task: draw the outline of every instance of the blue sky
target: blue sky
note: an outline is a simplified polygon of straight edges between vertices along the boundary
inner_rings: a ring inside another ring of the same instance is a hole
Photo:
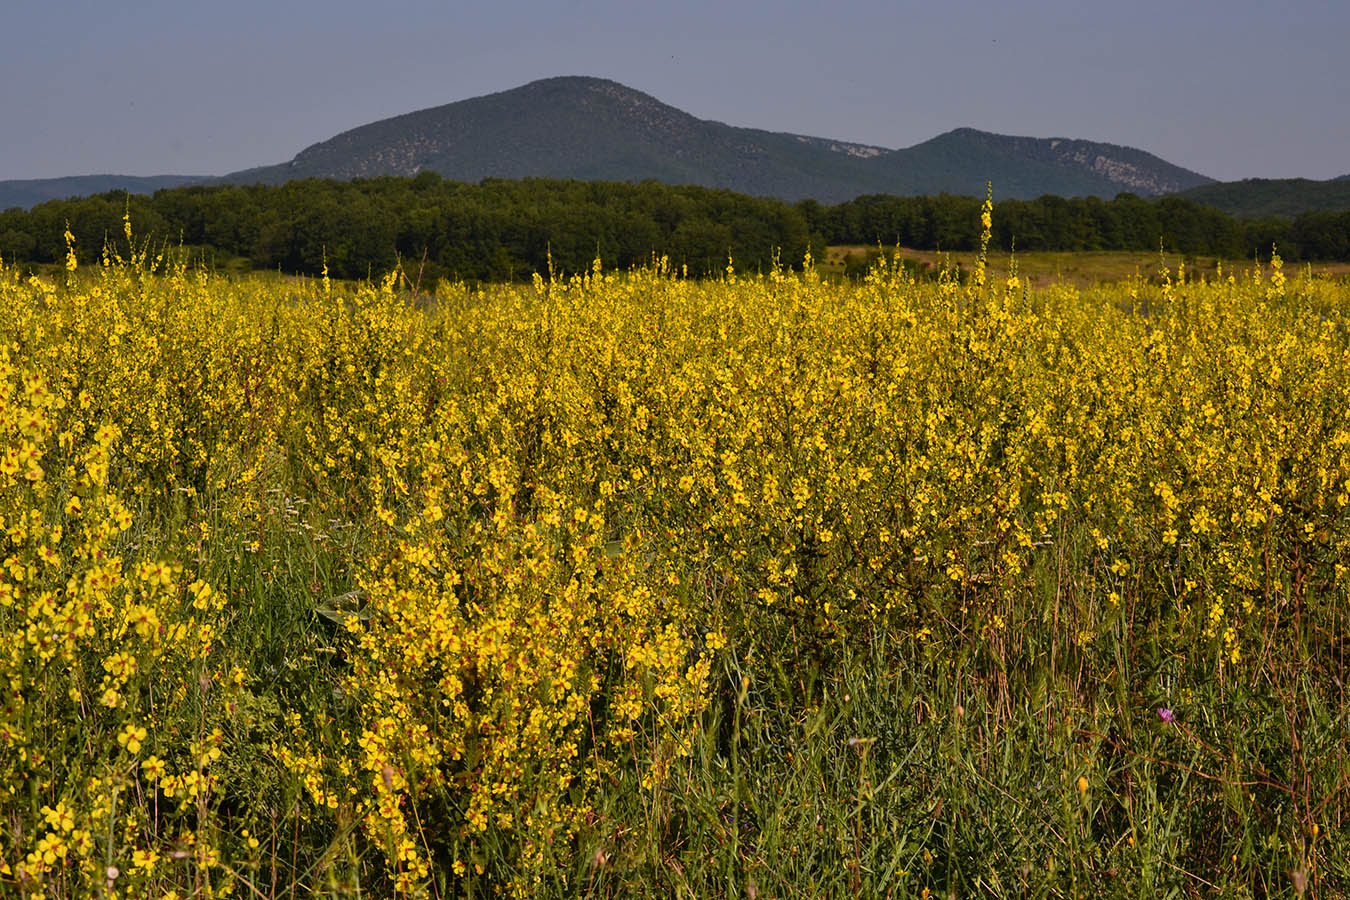
[[[1083,138],[1134,145],[1212,177],[1332,177],[1350,172],[1350,3],[1340,0],[1294,0],[1281,4],[1210,0],[1115,3],[1051,0],[1016,3],[843,3],[835,10],[820,2],[551,3],[310,0],[237,0],[231,3],[50,0],[6,5],[0,12],[0,179],[87,174],[215,174],[287,160],[308,145],[369,121],[565,74],[610,77],[703,118],[901,148],[963,125],[1004,133]]]

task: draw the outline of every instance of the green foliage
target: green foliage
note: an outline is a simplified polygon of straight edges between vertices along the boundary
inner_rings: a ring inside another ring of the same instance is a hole
[[[530,179],[522,181],[491,179],[475,186],[442,180],[432,172],[410,179],[388,177],[354,182],[303,180],[276,187],[184,187],[143,197],[114,193],[0,213],[0,253],[9,259],[51,262],[65,260],[64,232],[68,222],[82,257],[87,259],[121,230],[127,204],[138,233],[157,243],[184,244],[251,259],[256,268],[318,275],[326,264],[333,277],[362,279],[393,270],[400,259],[429,286],[440,278],[480,281],[526,280],[535,272],[575,273],[588,270],[597,257],[608,267],[630,268],[649,262],[655,252],[699,276],[722,270],[729,255],[742,271],[768,271],[776,257],[797,262],[804,257],[808,238],[803,217],[783,202],[706,188]]]
[[[1295,217],[1304,213],[1320,211],[1333,212],[1350,212],[1350,176],[1343,176],[1334,180],[1320,181],[1300,178],[1288,179],[1246,179],[1239,181],[1210,184],[1185,190],[1179,196],[1191,201],[1221,210],[1231,215],[1250,218],[1264,218],[1276,216]]]
[[[1240,258],[1268,255],[1273,244],[1286,259],[1350,259],[1350,213],[1306,213],[1294,219],[1239,219],[1176,194],[1152,202],[1124,192],[1109,202],[1093,197],[1065,198],[1049,195],[1033,200],[1000,200],[993,228],[992,246],[1001,250],[1050,251],[1112,250],[1121,251],[1156,251],[1160,247],[1185,254]],[[937,197],[903,197],[871,195],[829,207],[803,201],[797,205],[812,230],[826,235],[832,245],[901,245],[917,249],[972,250],[978,248],[978,198],[942,195]]]
[[[64,231],[68,223],[82,258],[88,259],[122,230],[122,215],[129,211],[138,233],[159,247],[185,245],[208,254],[249,260],[254,268],[318,275],[326,264],[333,277],[364,279],[393,270],[400,262],[428,288],[439,278],[475,282],[525,280],[535,273],[585,272],[597,257],[608,267],[628,269],[661,255],[697,276],[720,273],[730,255],[740,271],[768,271],[775,263],[797,265],[811,244],[815,258],[823,259],[825,244],[906,247],[970,252],[978,247],[980,199],[946,194],[926,197],[867,195],[831,207],[809,199],[793,205],[723,190],[662,184],[490,179],[476,185],[452,182],[427,171],[412,179],[387,177],[349,182],[303,180],[279,186],[191,186],[159,191],[150,198],[117,192],[0,212],[0,255],[7,260],[55,264],[65,259]],[[1029,251],[1123,250],[1153,252],[1160,247],[1191,256],[1242,258],[1267,255],[1275,244],[1286,259],[1350,259],[1350,213],[1308,213],[1293,219],[1240,220],[1175,195],[1152,201],[1124,193],[1109,201],[1051,196],[999,202],[991,246]]]

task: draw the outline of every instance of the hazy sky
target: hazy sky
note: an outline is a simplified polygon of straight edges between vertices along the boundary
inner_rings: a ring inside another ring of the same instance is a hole
[[[1330,177],[1350,173],[1350,7],[1348,0],[1185,0],[972,2],[845,2],[835,11],[822,2],[518,2],[268,0],[198,3],[193,0],[45,0],[41,3],[4,1],[0,16],[0,179],[89,174],[216,174],[288,160],[307,145],[376,119],[511,88],[544,76],[591,75],[614,79],[705,119],[902,148],[962,125],[1003,133],[1084,138],[1133,145],[1212,177]]]

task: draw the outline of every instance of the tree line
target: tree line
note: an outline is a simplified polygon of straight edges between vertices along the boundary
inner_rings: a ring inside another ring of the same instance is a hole
[[[944,195],[925,197],[865,196],[833,206],[807,200],[794,204],[717,189],[646,182],[637,184],[546,179],[489,179],[469,185],[424,172],[413,178],[383,177],[356,181],[300,180],[280,186],[193,186],[160,190],[149,196],[113,192],[0,212],[0,254],[8,262],[55,263],[65,259],[67,225],[82,258],[91,259],[121,239],[124,213],[142,238],[242,258],[256,268],[315,274],[326,264],[334,277],[363,278],[389,270],[402,260],[406,268],[421,268],[424,279],[455,278],[473,282],[528,278],[536,271],[579,272],[599,257],[607,267],[625,268],[645,263],[658,253],[696,277],[723,270],[730,255],[740,271],[763,271],[776,264],[799,265],[810,245],[819,258],[826,244],[862,244],[960,251],[976,248],[979,237],[979,198]],[[1045,197],[997,203],[992,240],[997,247],[1025,250],[1156,250],[1236,258],[1268,253],[1274,243],[1286,259],[1350,259],[1350,213],[1309,213],[1292,218],[1238,219],[1178,197],[1146,200],[1124,193],[1114,199]]]
[[[1067,251],[1095,250],[1144,251],[1163,249],[1188,255],[1239,258],[1268,255],[1275,244],[1284,258],[1294,260],[1350,260],[1350,212],[1309,212],[1293,217],[1239,218],[1181,197],[1169,196],[1148,200],[1123,192],[1110,201],[1095,197],[1065,198],[1049,195],[1032,200],[1007,200],[996,203],[991,242],[998,250]],[[896,244],[917,249],[971,250],[978,247],[980,198],[952,196],[906,197],[867,195],[831,207],[807,200],[797,204],[812,232],[827,235],[833,244]]]
[[[561,274],[588,270],[597,257],[608,267],[624,268],[649,262],[653,253],[668,255],[675,269],[685,265],[692,276],[724,269],[730,253],[739,269],[768,268],[776,256],[800,263],[809,242],[804,218],[788,204],[717,189],[671,186],[655,182],[636,184],[539,179],[489,179],[475,185],[449,181],[431,172],[411,178],[383,177],[357,181],[299,180],[280,186],[193,186],[158,191],[147,197],[115,192],[0,213],[0,251],[8,261],[54,262],[65,259],[64,231],[68,222],[81,257],[96,257],[106,240],[122,241],[123,215],[129,213],[135,234],[246,259],[256,268],[315,274],[326,264],[333,277],[363,278],[388,271],[401,260],[405,269],[422,270],[423,279],[457,278],[472,282],[528,278],[551,265]]]

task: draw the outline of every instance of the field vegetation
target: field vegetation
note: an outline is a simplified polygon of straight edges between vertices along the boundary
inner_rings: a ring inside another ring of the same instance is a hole
[[[1259,258],[1241,259],[1160,252],[1155,248],[1152,252],[1107,250],[1033,251],[1019,250],[1014,252],[990,250],[985,253],[987,274],[990,279],[1004,280],[1014,274],[1031,285],[1044,287],[1055,283],[1085,288],[1143,280],[1158,286],[1175,271],[1187,277],[1221,281],[1229,274],[1257,268],[1269,262],[1270,248]],[[863,280],[882,258],[907,270],[916,280],[937,280],[945,270],[959,278],[969,277],[979,264],[979,249],[942,251],[875,245],[831,245],[816,268],[823,277],[856,281]],[[1323,261],[1303,263],[1298,267],[1307,278],[1340,278],[1350,275],[1350,262]]]
[[[38,900],[97,897],[1335,897],[1350,893],[1350,726],[1345,659],[1350,643],[1350,286],[1270,265],[1197,277],[1176,268],[1092,290],[990,274],[981,255],[966,275],[918,280],[884,256],[860,284],[829,284],[812,265],[691,281],[661,258],[632,271],[537,275],[533,283],[412,293],[400,272],[373,283],[227,278],[153,257],[128,225],[102,260],[74,244],[59,276],[0,270],[0,894]]]

